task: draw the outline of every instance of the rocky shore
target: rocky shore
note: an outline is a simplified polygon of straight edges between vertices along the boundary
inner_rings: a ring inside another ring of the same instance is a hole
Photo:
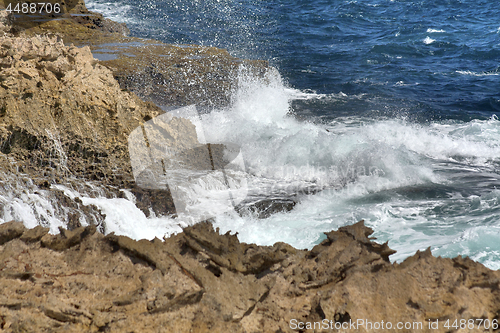
[[[381,330],[369,326],[368,321],[376,327],[411,323],[412,329],[383,329],[387,332],[479,332],[490,331],[478,326],[479,322],[497,320],[500,307],[499,274],[466,258],[443,259],[433,257],[430,251],[418,252],[400,264],[391,264],[387,258],[394,252],[388,246],[375,243],[368,237],[373,231],[362,222],[327,233],[327,239],[309,251],[295,249],[282,242],[269,247],[240,243],[235,235],[220,235],[208,221],[185,229],[183,233],[163,240],[135,241],[123,236],[102,235],[92,226],[69,231],[62,229],[60,235],[51,235],[42,227],[27,230],[19,221],[0,225],[1,284],[3,292],[0,298],[0,328],[8,332],[304,332],[376,332]],[[448,330],[455,320],[469,323],[472,319],[476,329]]]
[[[0,225],[0,331],[11,332],[488,332],[498,331],[500,317],[500,274],[466,258],[435,258],[429,250],[417,253],[400,264],[392,264],[388,257],[395,252],[370,238],[372,231],[361,222],[326,234],[326,239],[309,251],[296,249],[282,242],[270,247],[239,243],[237,235],[219,234],[209,221],[197,224],[170,238],[138,241],[111,233],[105,235],[104,215],[95,205],[85,205],[77,198],[70,198],[53,184],[63,184],[89,196],[122,197],[125,188],[136,196],[136,205],[146,214],[166,215],[176,213],[168,190],[149,190],[135,186],[128,154],[127,138],[132,130],[164,112],[160,106],[177,106],[195,103],[209,107],[227,103],[240,64],[262,76],[268,69],[266,62],[241,60],[231,57],[226,50],[195,46],[177,46],[128,37],[126,28],[87,11],[82,1],[70,11],[89,15],[51,21],[25,29],[12,27],[12,18],[2,12],[0,22],[0,193],[25,197],[28,188],[41,193],[59,209],[52,213],[68,222],[55,236],[42,226],[26,229],[27,221],[8,221]],[[41,225],[49,217],[39,216]]]

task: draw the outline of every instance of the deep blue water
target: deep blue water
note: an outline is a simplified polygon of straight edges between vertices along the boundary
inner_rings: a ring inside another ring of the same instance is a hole
[[[127,24],[135,36],[152,38],[175,44],[198,44],[225,48],[238,57],[268,60],[280,73],[263,81],[242,75],[231,108],[204,115],[203,124],[209,142],[233,142],[241,147],[246,166],[250,194],[257,198],[281,195],[268,189],[290,189],[287,194],[298,194],[301,188],[317,188],[317,194],[302,196],[292,212],[258,220],[251,216],[217,215],[216,224],[223,231],[238,231],[240,240],[262,244],[285,241],[297,247],[310,247],[322,239],[322,233],[362,219],[375,230],[376,237],[399,252],[391,258],[399,260],[430,246],[434,254],[445,256],[468,255],[492,268],[500,269],[500,120],[500,1],[440,0],[435,1],[381,0],[336,1],[272,0],[143,1],[129,0],[93,0],[87,2],[88,7]],[[210,189],[201,194],[210,196]]]
[[[464,0],[410,1],[395,0],[265,1],[248,0],[240,1],[215,0],[201,1],[144,1],[122,0],[103,7],[90,4],[99,10],[106,9],[126,22],[135,36],[155,38],[170,43],[202,44],[226,48],[234,55],[246,58],[266,59],[276,66],[290,86],[303,90],[311,90],[320,94],[346,94],[348,98],[294,102],[294,110],[328,118],[356,114],[371,116],[396,116],[413,117],[418,120],[441,119],[486,119],[496,112],[500,112],[500,20],[500,2],[491,0],[475,1]],[[129,5],[124,13],[123,5]]]

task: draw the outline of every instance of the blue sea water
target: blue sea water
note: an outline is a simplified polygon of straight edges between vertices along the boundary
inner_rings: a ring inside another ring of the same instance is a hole
[[[500,269],[500,120],[500,2],[490,0],[458,0],[412,1],[407,0],[309,1],[212,0],[202,1],[172,0],[153,1],[115,0],[93,0],[86,2],[89,8],[128,25],[134,36],[158,39],[168,43],[193,44],[222,47],[237,57],[268,60],[278,71],[264,80],[241,73],[239,89],[234,93],[232,106],[204,115],[204,126],[211,141],[234,142],[240,145],[245,158],[251,192],[254,197],[278,196],[293,187],[300,201],[291,212],[275,214],[265,219],[227,214],[217,216],[216,223],[222,230],[238,231],[241,240],[263,244],[285,241],[297,247],[311,247],[322,239],[323,232],[364,219],[375,231],[375,236],[397,250],[394,260],[402,260],[416,251],[431,247],[434,254],[445,256],[468,255],[494,269]],[[302,194],[301,189],[315,187],[315,194]]]
[[[116,6],[115,18],[127,22],[134,35],[159,39],[166,42],[208,45],[226,48],[234,55],[246,58],[266,59],[276,66],[290,86],[323,94],[337,94],[341,92],[350,96],[364,95],[361,99],[342,101],[325,106],[321,103],[300,103],[295,108],[310,111],[316,115],[328,117],[357,114],[373,116],[387,115],[394,116],[404,112],[421,120],[440,119],[486,119],[500,110],[498,86],[500,47],[500,3],[493,1],[440,0],[436,1],[393,1],[383,0],[351,1],[173,1],[123,1],[110,4],[91,2],[90,7],[102,10]],[[128,6],[126,12],[121,12],[122,5]]]

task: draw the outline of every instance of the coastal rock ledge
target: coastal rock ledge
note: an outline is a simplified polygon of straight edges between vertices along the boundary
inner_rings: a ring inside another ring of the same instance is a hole
[[[327,233],[327,239],[309,251],[296,249],[284,243],[277,243],[273,246],[259,246],[239,242],[236,235],[221,235],[207,221],[188,228],[182,233],[164,240],[155,239],[135,241],[125,236],[103,235],[93,226],[78,228],[72,231],[61,229],[60,235],[52,235],[44,228],[26,229],[21,222],[11,222],[0,225],[0,329],[5,332],[279,332],[487,332],[499,330],[484,330],[485,322],[491,327],[499,318],[500,308],[499,274],[467,258],[435,258],[429,250],[417,253],[400,264],[391,264],[387,258],[394,252],[388,246],[375,243],[369,236],[373,231],[362,222]],[[453,329],[453,323],[466,323],[466,329]],[[400,322],[407,329],[395,329]],[[443,326],[448,322],[451,329]]]

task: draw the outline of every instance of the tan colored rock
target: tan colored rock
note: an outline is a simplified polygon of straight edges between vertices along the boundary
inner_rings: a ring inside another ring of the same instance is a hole
[[[1,245],[11,240],[19,237],[24,233],[26,229],[22,223],[12,221],[6,223],[0,224],[0,245]]]
[[[18,164],[25,172],[32,173],[33,177],[62,176],[70,174],[96,179],[106,175],[109,180],[119,176],[119,183],[131,178],[127,146],[127,135],[143,122],[145,117],[152,118],[163,112],[152,104],[144,103],[133,94],[122,91],[110,70],[98,64],[94,59],[88,47],[80,48],[65,46],[61,38],[44,36],[29,38],[0,37],[0,134],[0,151],[15,158]],[[44,166],[49,167],[48,173],[44,170]]]
[[[0,176],[8,182],[32,182],[48,190],[47,198],[54,202],[54,207],[63,206],[59,211],[60,219],[68,221],[67,227],[73,229],[81,226],[80,221],[99,226],[100,231],[104,231],[103,216],[96,207],[83,205],[81,201],[70,199],[55,188],[50,188],[51,184],[74,182],[74,178],[99,181],[100,195],[114,197],[121,194],[116,188],[129,187],[135,192],[144,194],[137,202],[148,216],[152,202],[153,212],[159,215],[166,215],[175,212],[172,200],[168,191],[159,189],[152,192],[146,189],[138,189],[134,183],[128,151],[128,135],[147,120],[154,118],[163,112],[160,108],[139,99],[135,94],[122,90],[109,69],[97,63],[88,47],[79,48],[65,45],[62,39],[56,36],[14,37],[0,35],[0,166],[6,173]],[[20,180],[20,173],[24,174],[32,180]],[[92,188],[82,189],[81,193],[94,192]],[[77,181],[69,187],[82,187]]]
[[[10,33],[11,27],[12,29],[13,16],[12,14],[7,12],[8,11],[0,10],[0,34],[6,34]]]
[[[207,222],[188,228],[186,232],[162,241],[135,241],[123,236],[104,236],[90,227],[60,236],[63,240],[79,235],[75,244],[53,250],[41,245],[45,242],[17,222],[11,222],[1,230],[17,230],[0,249],[0,325],[5,332],[31,331],[74,332],[110,331],[115,332],[316,332],[449,332],[444,323],[475,321],[475,328],[458,331],[485,332],[477,327],[478,319],[498,320],[500,307],[499,274],[467,258],[442,259],[433,257],[430,251],[419,252],[400,264],[391,264],[379,250],[382,246],[369,239],[372,230],[360,223],[328,233],[328,238],[311,251],[297,250],[282,244],[266,247],[240,243],[235,236],[218,234]],[[395,326],[399,323],[417,325],[407,329],[375,329],[383,322]],[[237,271],[236,267],[247,267],[258,252],[257,264],[251,270]],[[429,324],[438,322],[439,328],[429,328]],[[258,264],[263,262],[274,262],[271,266]]]

